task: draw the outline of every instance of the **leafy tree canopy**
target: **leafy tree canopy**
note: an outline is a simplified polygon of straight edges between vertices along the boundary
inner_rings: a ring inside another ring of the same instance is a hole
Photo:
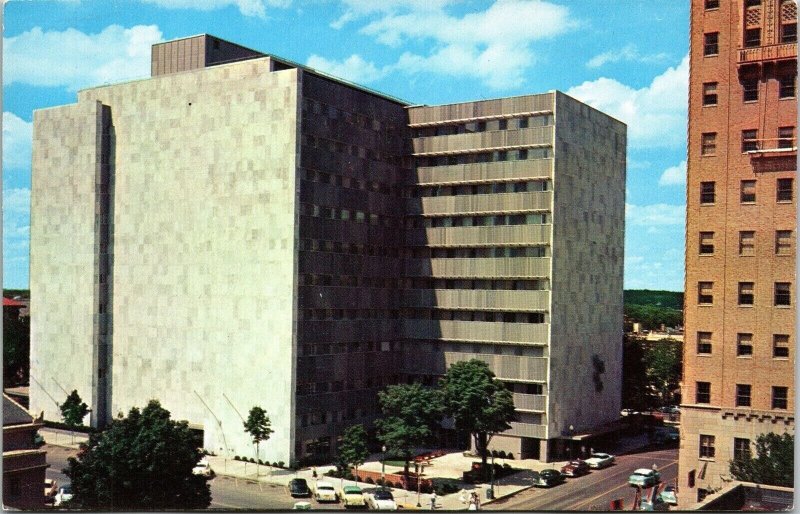
[[[251,435],[254,444],[258,444],[269,439],[270,435],[274,432],[271,428],[271,422],[266,412],[262,407],[254,406],[250,411],[247,419],[244,423],[244,430]]]
[[[746,457],[730,461],[730,472],[737,480],[775,486],[793,487],[794,457],[794,436],[787,433],[780,435],[773,433],[759,435],[755,443],[756,451],[756,456],[748,455]]]
[[[506,389],[503,383],[497,380],[485,362],[475,359],[452,364],[441,382],[446,415],[453,417],[456,428],[472,434],[477,449],[481,454],[483,463],[486,464],[488,444],[494,434],[510,429],[510,421],[515,420],[515,414],[512,394]]]
[[[70,458],[64,473],[71,479],[74,496],[69,507],[92,510],[130,510],[203,509],[208,507],[211,501],[210,489],[206,477],[192,474],[193,468],[202,456],[186,421],[174,421],[157,400],[151,400],[143,410],[132,408],[126,417],[116,418],[104,432],[91,434],[87,444],[82,445],[77,458]]]
[[[89,411],[87,404],[83,402],[77,391],[78,390],[73,390],[68,396],[64,403],[60,405],[62,416],[64,423],[70,426],[79,426],[83,424],[83,420]]]
[[[348,467],[352,466],[356,469],[365,462],[370,453],[367,444],[367,433],[362,424],[357,424],[347,428],[343,434],[341,443],[338,449],[338,455],[337,459],[341,465],[340,468],[344,470]]]
[[[671,291],[659,290],[624,290],[623,296],[625,305],[649,305],[679,310],[683,310],[684,293]]]
[[[17,311],[13,309],[3,309],[3,381],[4,387],[11,387],[28,383],[30,346],[30,317],[17,317]]]
[[[672,399],[672,392],[679,388],[682,372],[682,356],[683,346],[681,342],[673,339],[666,339],[647,343],[645,356],[646,374],[650,384],[658,393],[660,404],[670,404]]]

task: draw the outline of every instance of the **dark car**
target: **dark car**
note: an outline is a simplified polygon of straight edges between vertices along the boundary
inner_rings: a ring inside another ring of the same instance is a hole
[[[539,472],[537,476],[534,479],[534,485],[542,487],[550,487],[564,482],[566,477],[556,469],[546,469]]]
[[[578,459],[569,462],[561,468],[561,473],[569,477],[578,477],[589,473],[589,466],[585,461]]]
[[[291,497],[311,497],[311,492],[309,488],[306,480],[301,478],[295,478],[290,481],[288,485],[289,490]]]

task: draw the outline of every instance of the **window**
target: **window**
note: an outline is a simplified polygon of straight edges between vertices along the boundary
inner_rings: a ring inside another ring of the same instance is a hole
[[[785,334],[773,334],[773,358],[789,358],[789,335]]]
[[[738,333],[737,336],[737,356],[742,356],[747,357],[752,356],[753,352],[752,338],[752,334],[746,333]]]
[[[778,130],[778,148],[784,148],[791,149],[794,145],[794,127],[780,127]]]
[[[524,118],[520,118],[518,121],[518,126],[521,130],[522,129],[528,128],[528,118],[526,117]]]
[[[712,333],[710,332],[697,332],[697,354],[712,354],[712,341],[711,343]]]
[[[696,382],[696,404],[709,404],[711,399],[710,384],[709,382]]]
[[[706,10],[717,9],[719,8],[719,0],[705,0],[705,8]]]
[[[793,197],[793,179],[789,178],[777,179],[776,200],[780,202],[785,201],[792,201]]]
[[[789,21],[791,22],[781,24],[781,43],[793,43],[797,41],[797,25],[796,21]]]
[[[745,7],[757,7],[761,5],[761,0],[745,0]]]
[[[503,119],[498,121],[498,130],[506,130],[507,128],[507,120]]]
[[[738,305],[754,305],[754,282],[739,282],[738,287]]]
[[[796,76],[792,74],[788,75],[784,75],[779,77],[779,98],[794,98],[796,93]]]
[[[714,232],[700,232],[699,241],[699,253],[704,255],[713,254],[714,252],[714,244],[713,240],[714,236]]]
[[[701,140],[701,155],[714,155],[716,152],[716,135],[715,131],[714,133],[703,133]]]
[[[789,230],[777,230],[775,238],[775,251],[776,255],[792,255],[792,235],[793,231]]]
[[[739,231],[739,255],[744,256],[750,256],[754,255],[754,243],[755,231]]]
[[[720,33],[716,32],[704,34],[704,56],[716,55],[719,53],[718,50],[719,34]]]
[[[757,47],[761,45],[761,28],[753,28],[751,29],[745,29],[744,44],[745,48]]]
[[[745,102],[758,101],[758,79],[746,79],[742,81],[743,95],[743,101]]]
[[[742,153],[758,150],[758,131],[754,129],[742,130],[741,145],[741,149]]]
[[[745,460],[749,459],[751,454],[750,449],[750,440],[743,438],[734,438],[734,460]]]
[[[756,200],[756,180],[742,180],[740,188],[740,199],[741,203],[754,203]]]
[[[791,296],[790,283],[786,282],[776,282],[774,288],[774,304],[777,306],[791,306]]]
[[[713,459],[715,455],[715,436],[709,435],[704,435],[700,434],[700,450],[699,454],[700,458]]]
[[[715,203],[715,182],[701,182],[700,203],[703,204],[711,204]]]
[[[698,304],[713,304],[713,294],[712,290],[713,286],[713,282],[698,282]]]
[[[703,102],[702,102],[704,106],[712,106],[717,105],[718,100],[717,91],[718,82],[703,83]]]
[[[787,409],[788,401],[788,388],[784,387],[772,386],[772,409]]]
[[[749,407],[751,404],[751,385],[747,384],[736,384],[736,401],[735,405],[738,407]]]

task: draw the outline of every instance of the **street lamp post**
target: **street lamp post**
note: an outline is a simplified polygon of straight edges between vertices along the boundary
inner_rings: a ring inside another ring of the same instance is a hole
[[[382,449],[382,465],[381,478],[384,485],[385,483],[385,454],[387,450],[387,449],[386,445],[383,445],[381,449]]]
[[[420,486],[421,482],[420,478],[422,473],[424,470],[424,464],[420,462],[420,463],[415,462],[415,467],[417,486],[417,494],[418,492],[417,501],[417,507],[421,509],[421,504],[420,500],[421,490]]]
[[[495,463],[495,452],[493,451],[491,455],[492,457],[491,463],[491,467],[490,492],[490,499],[494,499],[495,497],[495,487],[494,483],[495,469],[494,465]]]

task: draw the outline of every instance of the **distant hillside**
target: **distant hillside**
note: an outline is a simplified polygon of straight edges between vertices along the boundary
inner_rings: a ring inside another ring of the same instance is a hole
[[[683,303],[684,293],[680,292],[653,290],[643,290],[624,290],[624,305],[648,305],[679,310],[683,310]]]

